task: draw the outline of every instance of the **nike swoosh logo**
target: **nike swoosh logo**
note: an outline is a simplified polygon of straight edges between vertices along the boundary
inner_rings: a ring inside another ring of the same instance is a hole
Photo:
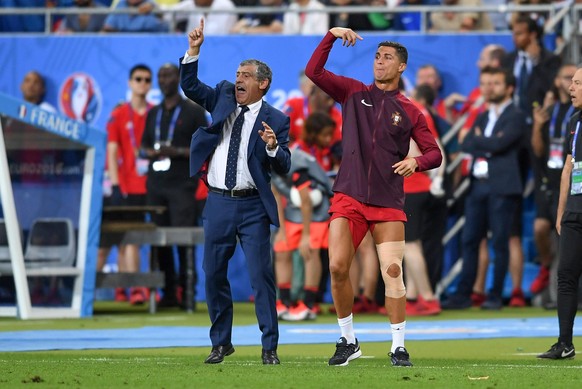
[[[370,107],[372,107],[372,104],[369,104],[365,102],[365,99],[362,99],[361,102],[363,105]]]
[[[561,354],[561,357],[564,358],[568,357],[575,351],[572,349],[567,352],[565,351],[567,350],[563,350]]]

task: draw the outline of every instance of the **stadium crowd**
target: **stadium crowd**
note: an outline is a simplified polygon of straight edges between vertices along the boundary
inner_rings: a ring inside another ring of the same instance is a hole
[[[527,14],[543,26],[550,20],[549,8],[535,11],[497,12],[475,12],[475,8],[482,6],[513,6],[562,4],[564,2],[545,0],[324,0],[76,0],[4,0],[0,5],[5,8],[51,8],[50,26],[45,26],[45,14],[20,14],[16,12],[0,16],[0,32],[43,32],[68,33],[125,32],[186,32],[192,30],[202,15],[207,21],[208,35],[241,34],[323,34],[333,26],[347,27],[359,31],[418,31],[437,32],[508,31],[517,17]],[[408,6],[431,6],[430,12],[404,11]],[[351,7],[351,12],[334,12],[334,7]],[[450,12],[449,7],[465,7],[471,11]],[[268,10],[248,14],[248,10],[254,7]],[[440,5],[448,7],[443,13],[435,11]],[[106,9],[118,10],[119,13],[107,15]],[[58,14],[58,8],[73,12]],[[244,6],[244,11],[236,10]],[[362,11],[358,13],[358,7],[362,7]],[[268,8],[275,8],[271,13]],[[90,9],[97,12],[86,12]]]

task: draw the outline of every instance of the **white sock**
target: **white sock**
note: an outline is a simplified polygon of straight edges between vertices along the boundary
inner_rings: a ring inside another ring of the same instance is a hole
[[[340,327],[342,337],[346,338],[348,344],[355,344],[355,335],[353,325],[353,316],[351,313],[350,315],[344,318],[338,318],[338,323]]]
[[[395,352],[396,348],[400,347],[404,347],[405,330],[406,322],[405,320],[404,322],[395,324],[391,324],[392,340],[391,353]]]

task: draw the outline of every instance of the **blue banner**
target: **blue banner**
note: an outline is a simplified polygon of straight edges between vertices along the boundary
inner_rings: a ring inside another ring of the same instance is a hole
[[[104,130],[110,112],[118,103],[127,99],[129,71],[134,64],[143,63],[151,67],[154,75],[154,83],[148,98],[153,103],[159,102],[161,97],[156,76],[158,68],[168,62],[177,64],[188,48],[187,37],[180,35],[127,35],[85,36],[24,36],[0,37],[0,60],[3,65],[0,83],[0,91],[17,97],[21,97],[20,84],[26,73],[34,69],[47,78],[46,100],[67,116]],[[346,48],[338,42],[332,51],[327,68],[336,73],[372,82],[372,64],[378,42],[385,40],[396,40],[405,45],[410,53],[408,67],[404,74],[407,88],[413,87],[415,71],[422,65],[433,64],[443,75],[442,97],[454,92],[467,93],[478,84],[478,71],[475,64],[483,45],[497,43],[511,50],[513,46],[510,35],[417,35],[365,34],[364,39],[354,47]],[[299,95],[298,76],[322,37],[316,36],[208,36],[202,48],[200,62],[200,79],[212,86],[224,78],[234,81],[236,69],[242,59],[255,58],[266,62],[273,70],[273,83],[266,99],[280,109],[288,98]],[[54,117],[46,116],[36,118],[60,131],[73,131],[53,121]]]

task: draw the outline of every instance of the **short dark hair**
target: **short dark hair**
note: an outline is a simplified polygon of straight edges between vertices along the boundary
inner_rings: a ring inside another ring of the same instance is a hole
[[[481,74],[489,74],[493,75],[498,74],[502,74],[504,77],[505,82],[506,86],[511,86],[515,88],[516,84],[516,78],[514,74],[509,69],[493,67],[491,66],[486,66],[481,70]]]
[[[507,54],[505,49],[501,46],[497,46],[491,50],[489,54],[491,60],[496,60],[500,63],[502,63],[506,55]]]
[[[315,111],[309,115],[306,119],[304,124],[304,128],[305,134],[308,139],[312,139],[320,133],[323,129],[327,127],[331,127],[335,128],[336,123],[329,114],[322,111]]]
[[[139,70],[146,71],[152,74],[151,68],[148,66],[144,64],[135,64],[130,70],[129,75],[129,79],[131,79],[134,73]]]
[[[408,53],[406,47],[401,44],[397,42],[391,41],[383,41],[378,44],[378,48],[383,47],[391,47],[395,49],[398,56],[401,62],[407,64],[408,57]]]
[[[265,63],[259,60],[253,59],[249,59],[247,60],[243,60],[238,66],[246,66],[251,65],[257,67],[256,73],[256,77],[258,81],[268,80],[268,84],[264,92],[265,96],[268,91],[272,82],[272,72],[269,66]]]
[[[432,106],[434,103],[436,97],[433,89],[427,84],[421,84],[415,88],[414,95],[415,100],[424,100],[428,106]]]
[[[543,27],[539,25],[537,21],[527,14],[520,14],[515,20],[512,24],[511,29],[516,24],[525,24],[529,33],[534,32],[536,33],[537,40],[542,47],[543,45],[543,38],[544,32]]]

